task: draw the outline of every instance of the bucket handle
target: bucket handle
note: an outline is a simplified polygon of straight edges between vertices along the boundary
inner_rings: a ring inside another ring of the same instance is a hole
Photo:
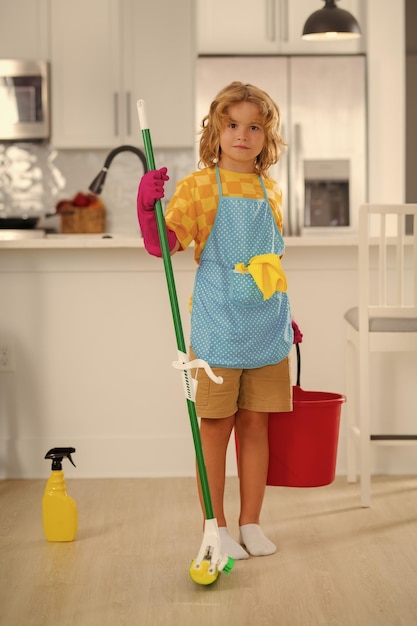
[[[299,343],[295,343],[295,345],[297,356],[297,377],[296,386],[299,387],[300,387],[301,364],[301,360]]]

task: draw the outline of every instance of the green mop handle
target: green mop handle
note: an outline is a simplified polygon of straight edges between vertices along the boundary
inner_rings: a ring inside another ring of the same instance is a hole
[[[171,308],[178,350],[186,354],[185,343],[172,265],[166,230],[164,215],[161,200],[157,200],[155,204],[156,219],[158,231]],[[187,398],[187,405],[193,438],[197,464],[205,511],[206,519],[213,519],[214,517],[204,458],[195,405],[194,401]],[[145,151],[148,170],[156,170],[150,131],[147,122],[144,100],[137,100],[137,107],[139,120]],[[183,375],[189,375],[186,370]]]

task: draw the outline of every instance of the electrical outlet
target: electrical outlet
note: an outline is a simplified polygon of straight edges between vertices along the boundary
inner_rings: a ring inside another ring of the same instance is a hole
[[[0,339],[0,372],[10,372],[15,371],[14,354],[13,345],[11,340]]]

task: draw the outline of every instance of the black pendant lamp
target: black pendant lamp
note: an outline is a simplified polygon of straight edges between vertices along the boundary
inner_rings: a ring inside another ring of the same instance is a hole
[[[334,0],[325,0],[325,7],[312,13],[305,23],[302,34],[302,38],[306,40],[317,41],[321,41],[325,40],[330,41],[339,40],[356,39],[361,36],[361,30],[357,21],[353,15],[347,11],[337,7]]]

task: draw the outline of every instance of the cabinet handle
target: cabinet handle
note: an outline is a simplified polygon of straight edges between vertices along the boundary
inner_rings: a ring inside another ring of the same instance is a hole
[[[295,200],[295,234],[299,235],[301,228],[304,223],[304,214],[305,210],[304,203],[304,185],[303,162],[302,129],[301,123],[295,123],[293,130],[293,146],[294,160]]]
[[[126,121],[127,135],[130,136],[131,134],[131,92],[127,92],[126,95]]]
[[[289,39],[289,21],[288,4],[288,0],[281,0],[281,12],[280,31],[281,41],[288,43]]]
[[[115,136],[119,136],[119,99],[118,94],[116,91],[113,96],[114,121],[114,132]]]
[[[276,42],[276,21],[275,4],[276,0],[266,0],[266,32],[267,40],[272,42]]]

